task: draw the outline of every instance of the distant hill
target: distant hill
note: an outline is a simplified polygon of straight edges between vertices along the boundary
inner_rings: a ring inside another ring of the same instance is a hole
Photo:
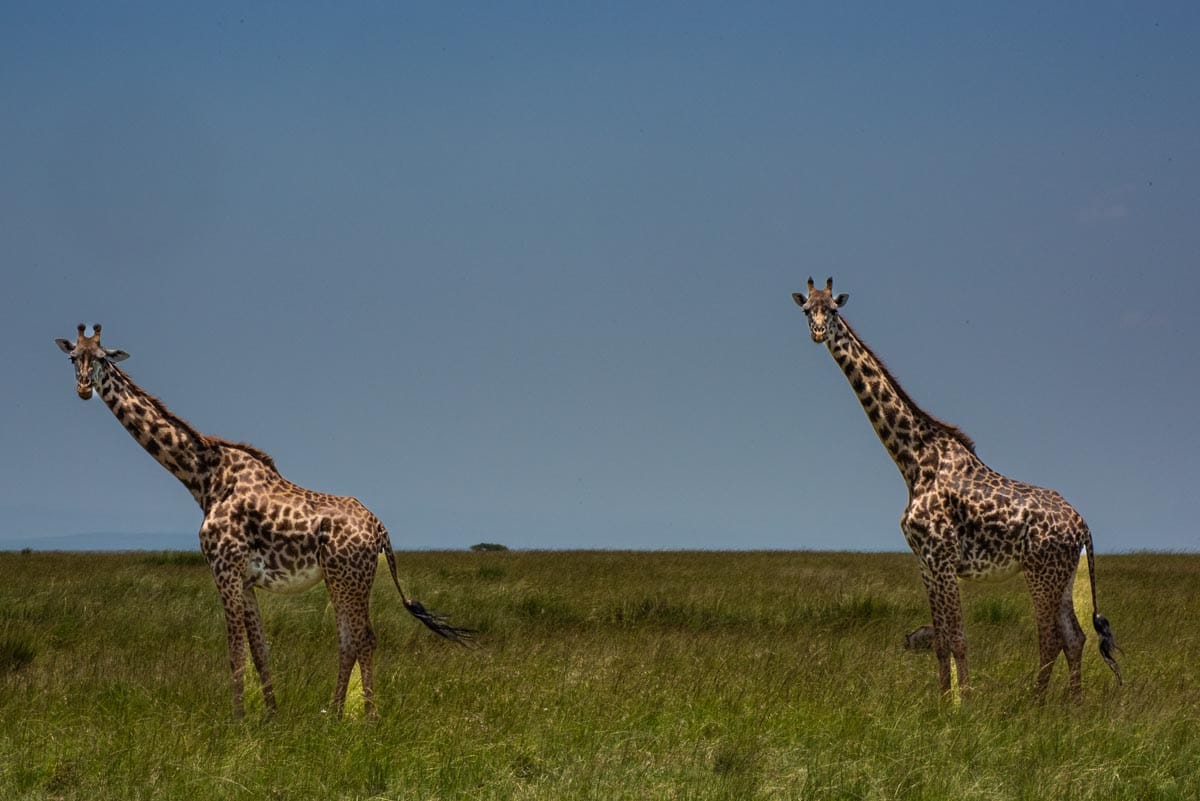
[[[7,536],[0,533],[0,551],[8,551],[28,549],[40,551],[80,551],[199,550],[198,534],[194,533],[148,533],[96,532],[64,535],[42,536],[27,535]]]

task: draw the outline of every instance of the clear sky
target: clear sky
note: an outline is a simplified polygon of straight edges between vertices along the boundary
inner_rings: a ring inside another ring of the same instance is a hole
[[[1196,301],[1200,279],[1200,3],[904,4],[701,3],[4,3],[0,8],[0,256],[3,260],[0,546],[124,545],[119,534],[149,534],[168,547],[193,547],[202,515],[187,492],[130,438],[100,401],[77,399],[70,365],[51,340],[101,321],[106,345],[129,350],[128,373],[201,431],[253,443],[273,454],[285,476],[309,488],[358,496],[387,523],[397,548],[464,547],[486,540],[524,548],[757,548],[905,550],[898,524],[906,489],[827,350],[812,343],[791,295],[812,275],[851,295],[844,314],[926,410],[967,430],[987,464],[1013,477],[1061,490],[1089,520],[1099,551],[1197,549],[1200,512]]]

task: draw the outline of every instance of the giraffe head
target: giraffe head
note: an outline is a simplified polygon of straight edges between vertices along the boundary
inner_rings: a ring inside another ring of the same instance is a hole
[[[830,330],[835,323],[839,308],[845,305],[849,296],[844,293],[834,296],[832,292],[832,277],[828,278],[824,289],[817,289],[811,276],[808,280],[808,295],[793,292],[793,299],[803,310],[808,320],[812,339],[816,343],[824,342]]]
[[[93,336],[85,336],[85,325],[81,323],[77,328],[78,334],[74,344],[65,339],[55,339],[56,345],[69,356],[75,367],[77,393],[82,400],[90,399],[99,377],[99,373],[105,362],[115,363],[128,358],[129,354],[123,350],[107,349],[102,347],[100,341],[101,324],[93,324]]]

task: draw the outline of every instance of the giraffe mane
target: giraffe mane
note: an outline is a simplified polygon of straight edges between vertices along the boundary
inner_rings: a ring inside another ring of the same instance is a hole
[[[281,475],[279,470],[272,456],[260,449],[245,442],[235,441],[212,435],[202,435],[204,442],[211,447],[227,447],[243,451],[263,463],[275,473]]]
[[[186,421],[179,417],[166,406],[160,399],[141,388],[124,370],[110,361],[106,361],[107,369],[119,377],[124,382],[136,388],[154,408],[161,415],[170,422],[183,430],[200,446],[204,446],[206,437]]]
[[[844,317],[837,315],[845,329],[874,360],[878,366],[883,376],[891,385],[901,400],[911,409],[917,417],[937,429],[945,433],[965,447],[971,454],[975,455],[975,444],[972,438],[957,426],[941,420],[930,414],[913,401],[911,397],[892,373],[885,363],[857,333]]]
[[[164,418],[184,431],[202,448],[228,447],[240,450],[262,462],[276,474],[280,472],[272,457],[264,451],[246,443],[229,440],[221,437],[203,434],[186,421],[174,413],[160,399],[141,388],[126,372],[112,362],[107,362],[108,368],[124,381],[137,387],[145,398]]]

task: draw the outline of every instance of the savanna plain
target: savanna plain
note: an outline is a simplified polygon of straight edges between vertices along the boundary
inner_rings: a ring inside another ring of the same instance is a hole
[[[379,719],[364,719],[354,698],[340,721],[326,711],[336,672],[334,622],[323,585],[295,597],[260,593],[280,709],[266,717],[250,670],[246,720],[231,715],[223,617],[208,569],[198,553],[0,553],[0,799],[22,799],[886,799],[1200,799],[1200,554],[1101,555],[1097,560],[1100,603],[1123,649],[1124,685],[1119,688],[1088,637],[1082,701],[1068,699],[1061,659],[1044,704],[1030,693],[1037,651],[1030,603],[1021,577],[962,585],[975,693],[960,704],[938,695],[933,655],[903,649],[903,634],[928,621],[928,611],[914,556],[903,554],[773,552],[462,552],[398,553],[405,591],[478,631],[472,649],[440,640],[408,616],[383,570],[373,591]],[[1087,626],[1091,599],[1078,610]]]

